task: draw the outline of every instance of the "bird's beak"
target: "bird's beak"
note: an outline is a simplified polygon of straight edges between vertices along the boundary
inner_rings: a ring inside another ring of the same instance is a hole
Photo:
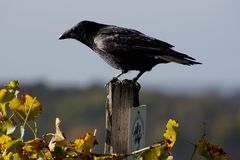
[[[71,34],[69,30],[65,31],[62,35],[59,36],[59,40],[70,38],[71,38]]]

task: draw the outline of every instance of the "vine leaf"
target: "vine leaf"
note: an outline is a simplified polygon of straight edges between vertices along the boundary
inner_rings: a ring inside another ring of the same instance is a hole
[[[78,139],[75,140],[73,144],[74,147],[77,153],[90,154],[90,150],[97,144],[96,136],[91,135],[90,133],[86,133],[82,138]]]
[[[50,150],[45,148],[44,151],[44,156],[45,156],[47,160],[53,160],[53,157],[50,151]]]
[[[60,130],[60,126],[61,122],[59,118],[56,118],[55,125],[56,129],[56,133],[55,133],[50,141],[48,146],[50,150],[50,151],[54,151],[59,147],[64,149],[65,150],[67,145],[67,141],[66,141],[62,131]]]
[[[37,159],[38,157],[39,152],[44,148],[46,142],[42,139],[38,138],[31,140],[25,143],[26,144],[22,147],[23,151],[23,155],[27,156],[30,159]]]
[[[0,153],[4,153],[2,152],[7,148],[6,144],[12,140],[12,138],[10,136],[6,135],[5,136],[4,134],[0,136]]]
[[[42,110],[42,106],[40,102],[34,97],[28,94],[24,94],[20,99],[18,98],[14,98],[11,102],[10,100],[9,108],[16,112],[22,117],[27,120],[35,120],[40,114]]]
[[[1,110],[0,113],[0,135],[5,134],[6,129],[7,131],[6,120],[1,113]],[[0,106],[1,106],[1,105],[0,104]]]
[[[166,126],[166,130],[164,134],[165,140],[165,147],[170,148],[172,148],[176,140],[177,134],[177,129],[179,126],[179,125],[176,121],[176,120],[171,119],[167,122]]]
[[[8,153],[13,151],[14,150],[18,151],[16,152],[21,152],[18,150],[21,150],[21,148],[24,143],[23,144],[23,139],[21,138],[19,138],[14,140],[8,141],[6,142],[4,146],[5,150],[4,149],[2,156],[3,154],[3,157],[8,154]]]
[[[19,91],[18,92],[19,86],[19,85],[18,81],[14,80],[13,80],[9,82],[9,84],[0,90],[0,103],[4,104],[5,103],[10,102],[12,99],[16,97]]]
[[[167,159],[171,154],[169,150],[168,150],[162,142],[162,144],[158,143],[160,144],[156,144],[143,151],[143,152],[139,154],[138,159],[139,160],[159,160],[159,159],[163,160],[167,160]]]
[[[112,160],[114,157],[114,155],[107,155],[101,154],[103,155],[95,155],[93,156],[93,160]]]
[[[158,159],[165,160],[172,160],[173,158],[171,155],[170,150],[173,146],[176,140],[177,134],[177,129],[179,126],[179,125],[175,120],[171,119],[167,122],[166,126],[166,130],[163,136],[164,136],[165,139],[164,142],[156,144],[150,147],[145,148],[141,150],[133,152],[133,154],[138,154],[138,160],[160,160]]]
[[[6,133],[7,135],[12,134],[13,134],[16,128],[16,125],[14,121],[10,119],[9,118],[6,122],[5,120],[7,132]]]
[[[228,160],[227,153],[223,151],[223,149],[218,146],[219,145],[213,144],[205,140],[204,138],[205,137],[201,138],[197,144],[197,150],[198,154],[204,157],[208,160]]]

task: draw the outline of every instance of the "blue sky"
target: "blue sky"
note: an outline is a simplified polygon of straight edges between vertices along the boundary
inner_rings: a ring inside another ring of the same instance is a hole
[[[130,1],[126,0],[116,1],[109,0],[101,1],[83,1],[43,0],[39,1],[25,0],[18,1],[10,0],[1,0],[0,3],[0,57],[1,62],[0,81],[6,81],[12,79],[17,79],[23,81],[32,82],[39,79],[43,79],[53,85],[69,85],[76,84],[80,86],[99,81],[104,83],[108,81],[115,75],[119,73],[119,71],[110,67],[92,51],[77,41],[71,40],[59,41],[58,38],[60,34],[81,20],[89,20],[136,29],[146,34],[162,40],[174,45],[176,50],[188,54],[204,64],[190,67],[174,64],[175,63],[158,65],[150,72],[144,74],[139,81],[142,85],[158,86],[162,86],[174,88],[196,88],[198,89],[211,86],[223,88],[240,88],[240,75],[239,71],[240,67],[240,22],[239,18],[240,14],[240,1],[236,0],[204,0],[200,1],[186,0],[150,1],[134,0]],[[122,78],[133,78],[137,73],[133,72]]]

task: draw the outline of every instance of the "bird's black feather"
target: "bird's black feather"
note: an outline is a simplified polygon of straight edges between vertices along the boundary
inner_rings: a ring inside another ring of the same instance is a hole
[[[60,39],[72,38],[78,40],[89,47],[94,51],[100,55],[108,64],[117,69],[122,70],[122,73],[126,73],[130,70],[136,70],[140,71],[139,75],[134,79],[136,81],[145,71],[149,71],[156,65],[160,63],[165,63],[174,62],[186,65],[202,64],[195,61],[195,59],[185,54],[176,51],[172,49],[174,46],[170,44],[152,37],[146,35],[136,30],[110,25],[102,24],[94,22],[88,21],[82,21],[61,35],[59,38]]]

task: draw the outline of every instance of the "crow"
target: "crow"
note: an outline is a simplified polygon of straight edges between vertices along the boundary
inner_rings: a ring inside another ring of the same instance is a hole
[[[81,42],[90,48],[95,52],[99,54],[102,59],[110,65],[115,68],[121,70],[121,73],[117,75],[114,79],[118,79],[121,75],[126,73],[131,70],[136,70],[140,73],[132,80],[136,83],[139,78],[144,72],[149,71],[156,65],[160,63],[164,63],[175,62],[180,64],[187,65],[202,64],[199,62],[195,61],[195,59],[185,54],[176,51],[172,49],[174,46],[170,44],[155,38],[146,35],[136,30],[112,25],[103,24],[85,20],[80,22],[62,34],[58,39],[75,39]]]

